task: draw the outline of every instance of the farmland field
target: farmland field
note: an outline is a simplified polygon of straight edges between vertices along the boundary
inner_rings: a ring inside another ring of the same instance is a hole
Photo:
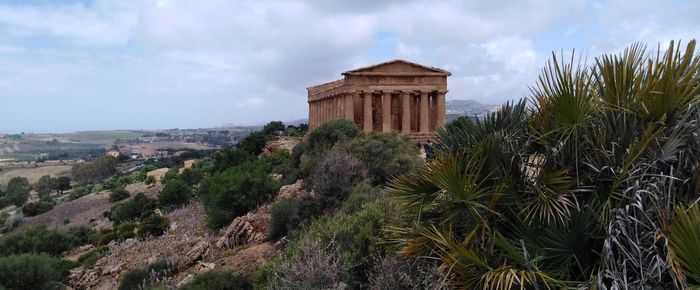
[[[41,165],[37,167],[15,168],[3,168],[0,174],[0,187],[4,188],[8,182],[11,178],[19,176],[24,177],[28,179],[31,184],[39,180],[39,178],[45,175],[58,176],[70,176],[72,165],[55,164],[57,165]]]

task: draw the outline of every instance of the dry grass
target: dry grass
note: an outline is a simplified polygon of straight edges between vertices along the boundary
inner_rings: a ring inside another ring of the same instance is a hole
[[[58,205],[48,212],[32,217],[25,218],[23,224],[14,231],[25,229],[33,225],[44,225],[50,228],[65,228],[84,225],[96,228],[103,228],[110,227],[112,223],[103,217],[103,212],[108,211],[116,204],[124,202],[130,199],[130,198],[117,202],[109,202],[109,190],[96,193],[92,193],[72,201]],[[132,197],[137,193],[142,192],[148,196],[154,198],[160,190],[162,186],[158,184],[148,186],[143,183],[128,185],[127,189],[130,193]],[[68,220],[68,224],[63,222]]]
[[[9,181],[11,179],[18,176],[24,177],[28,179],[31,184],[39,180],[39,178],[45,175],[58,176],[69,176],[71,172],[71,165],[46,165],[48,166],[43,166],[24,168],[9,169],[5,168],[0,173],[0,186],[5,187]]]

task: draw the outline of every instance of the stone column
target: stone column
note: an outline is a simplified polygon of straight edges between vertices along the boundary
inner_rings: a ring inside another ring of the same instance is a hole
[[[382,132],[387,132],[391,131],[391,92],[389,91],[384,91],[382,94]]]
[[[423,133],[428,133],[429,131],[429,92],[421,91],[420,94],[420,119],[419,117],[420,123],[420,132]]]
[[[372,105],[372,99],[373,97],[371,93],[364,93],[364,124],[363,128],[365,132],[370,132],[373,130],[372,125],[373,127]]]
[[[354,122],[354,98],[353,94],[346,94],[345,97],[345,119],[349,120],[353,122]]]
[[[401,94],[402,109],[401,114],[402,119],[401,128],[401,132],[405,134],[407,134],[411,132],[411,124],[410,119],[411,121],[410,104],[410,99],[411,95],[409,91],[402,91]]]
[[[311,101],[309,101],[309,112],[308,121],[308,125],[310,129],[313,129],[313,124],[314,124],[313,120],[314,114],[314,103]]]
[[[444,91],[439,91],[436,96],[437,100],[437,127],[441,127],[445,125],[446,121],[446,103],[445,96],[446,92]]]

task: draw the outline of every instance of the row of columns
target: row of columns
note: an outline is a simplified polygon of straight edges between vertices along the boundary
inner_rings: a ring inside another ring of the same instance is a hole
[[[350,94],[338,94],[340,95],[335,95],[325,98],[309,102],[309,123],[312,130],[324,123],[336,119],[346,119],[354,122],[354,105],[353,96]]]
[[[368,132],[374,130],[373,102],[375,95],[381,99],[381,132],[388,132],[392,130],[392,95],[399,95],[400,101],[399,112],[401,116],[401,133],[411,133],[411,101],[413,97],[418,97],[419,101],[417,105],[419,122],[417,132],[428,133],[432,131],[430,125],[431,116],[430,109],[434,106],[436,126],[441,126],[445,124],[445,92],[439,91],[385,91],[367,92],[359,91],[354,93],[347,93],[335,95],[310,102],[310,123],[311,129],[315,129],[322,124],[333,119],[362,120],[362,124],[356,124]],[[355,116],[355,100],[363,100],[361,106],[361,116]]]

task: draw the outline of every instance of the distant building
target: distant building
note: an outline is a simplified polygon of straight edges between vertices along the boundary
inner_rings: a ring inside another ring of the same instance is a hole
[[[115,158],[120,157],[118,156],[122,153],[120,151],[116,150],[111,150],[106,153],[108,154],[106,155],[111,156]]]
[[[309,129],[312,130],[329,121],[337,119],[345,119],[353,122],[365,131],[385,132],[394,131],[417,136],[434,134],[435,129],[445,125],[445,95],[447,91],[447,77],[452,75],[447,71],[402,60],[395,60],[344,72],[342,79],[307,88],[309,111]]]

